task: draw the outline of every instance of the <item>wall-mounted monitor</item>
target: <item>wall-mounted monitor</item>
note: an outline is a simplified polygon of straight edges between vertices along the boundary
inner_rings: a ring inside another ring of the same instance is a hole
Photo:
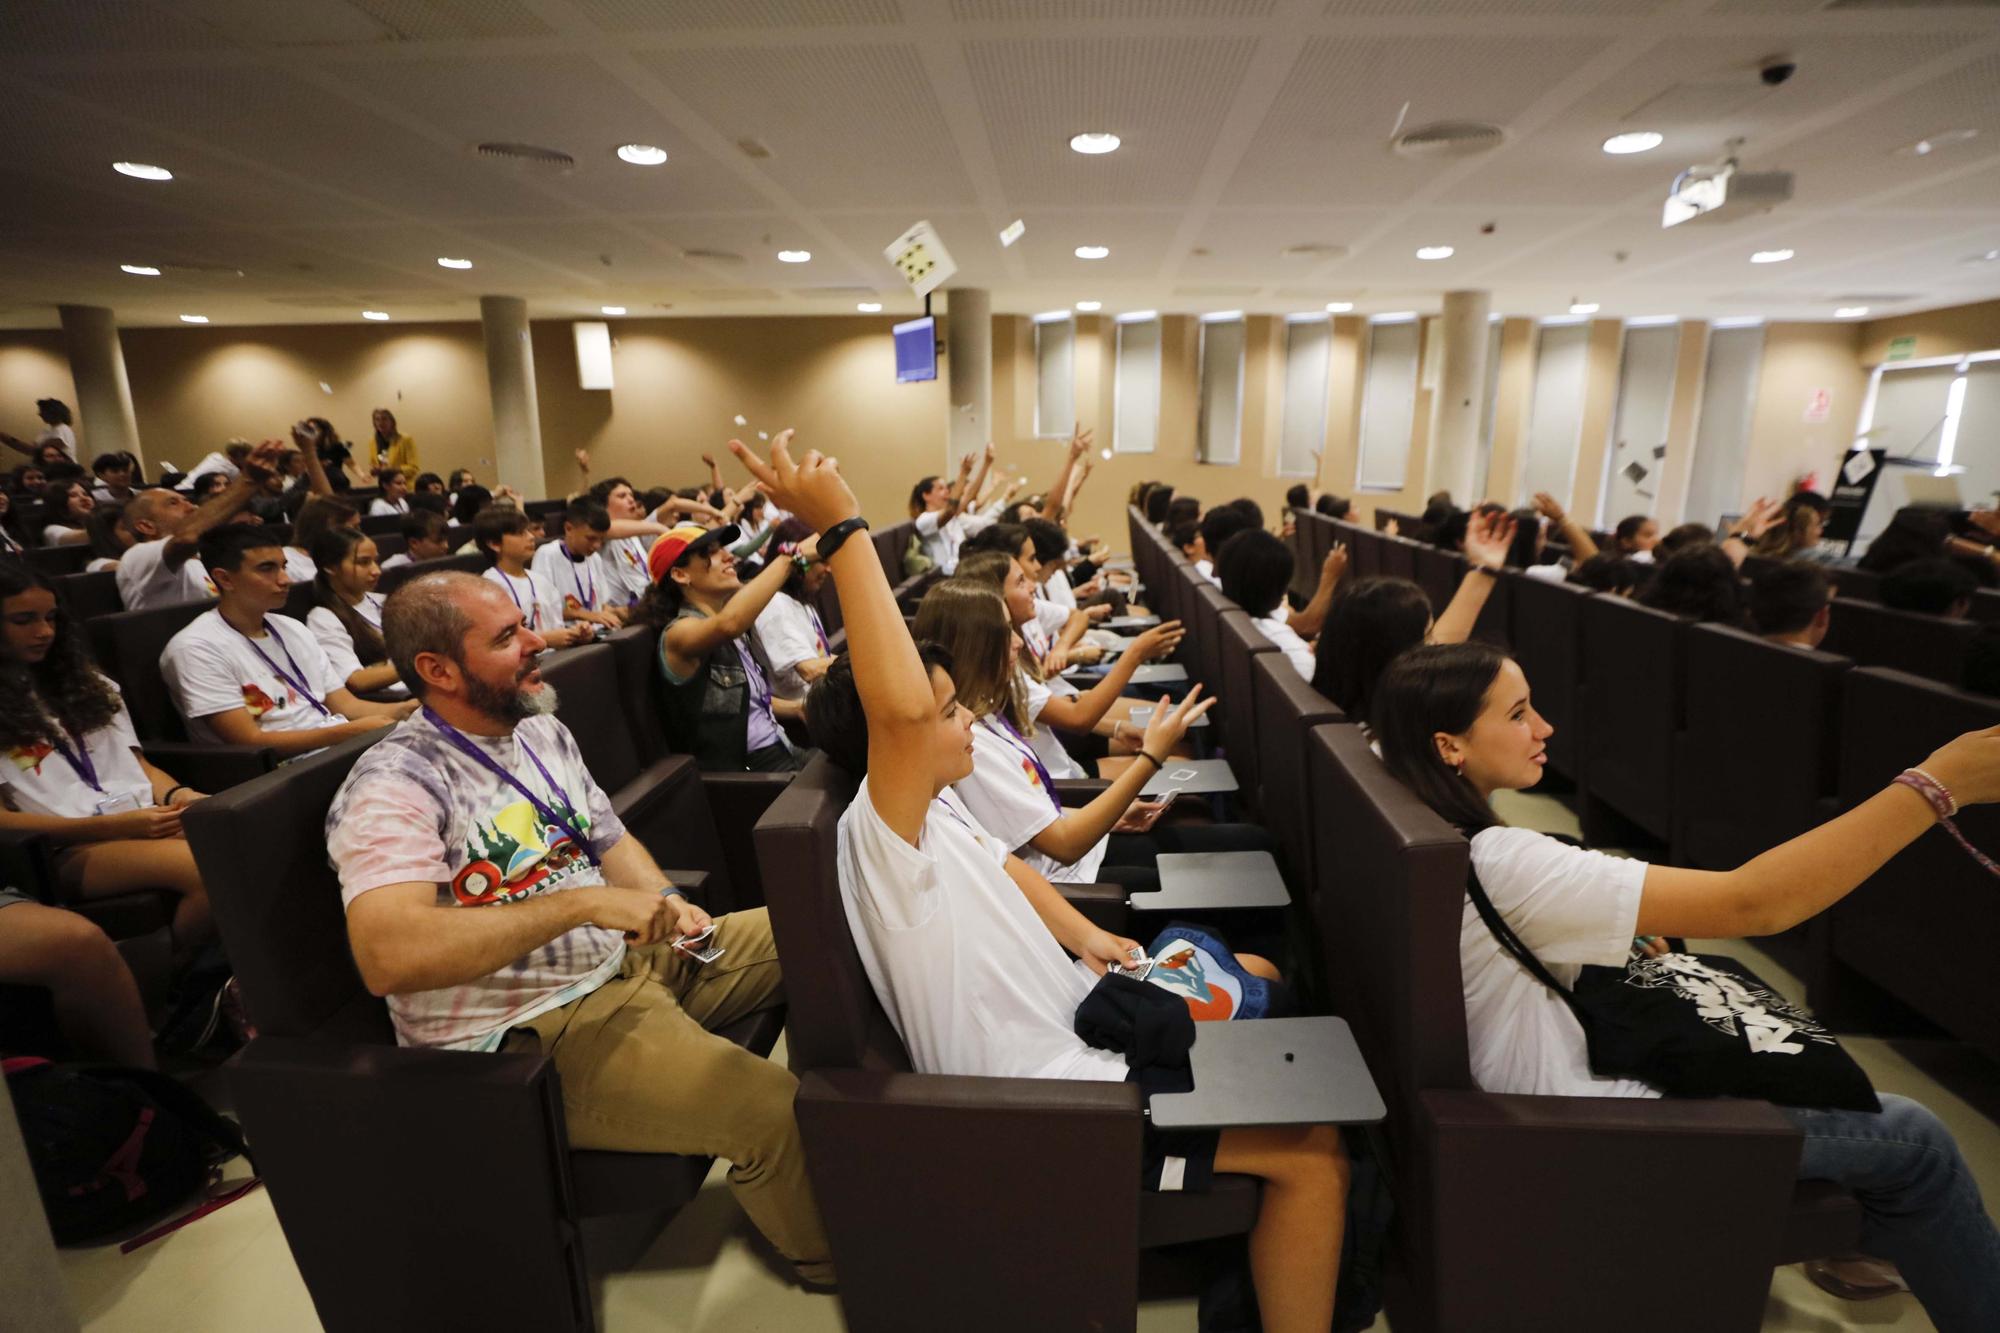
[[[936,326],[934,317],[926,317],[897,324],[893,328],[897,382],[934,381],[937,376]]]

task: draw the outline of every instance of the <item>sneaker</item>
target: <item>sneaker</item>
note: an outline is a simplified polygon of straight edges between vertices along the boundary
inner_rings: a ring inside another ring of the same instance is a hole
[[[1868,1301],[1910,1290],[1893,1263],[1860,1254],[1808,1261],[1803,1266],[1807,1278],[1821,1289],[1841,1299],[1851,1301]]]

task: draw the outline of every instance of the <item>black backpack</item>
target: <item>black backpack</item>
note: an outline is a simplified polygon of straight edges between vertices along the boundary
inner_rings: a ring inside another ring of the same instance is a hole
[[[203,1191],[213,1168],[247,1151],[239,1128],[175,1079],[155,1071],[117,1066],[60,1066],[34,1057],[4,1061],[7,1085],[54,1239],[60,1245],[80,1244],[123,1232],[166,1215]]]

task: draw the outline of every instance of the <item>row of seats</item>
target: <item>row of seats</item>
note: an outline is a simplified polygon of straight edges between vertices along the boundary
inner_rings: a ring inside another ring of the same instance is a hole
[[[1280,841],[1304,898],[1334,1010],[1349,1020],[1391,1111],[1386,1128],[1397,1204],[1397,1240],[1388,1315],[1399,1331],[1480,1328],[1595,1329],[1612,1308],[1632,1328],[1758,1328],[1773,1265],[1850,1249],[1859,1231],[1859,1205],[1837,1188],[1794,1182],[1798,1132],[1768,1104],[1743,1101],[1670,1101],[1489,1095],[1470,1076],[1459,952],[1468,842],[1384,772],[1358,728],[1301,679],[1282,656],[1225,629],[1219,642],[1223,680],[1250,678],[1251,739],[1229,743],[1240,774],[1260,796],[1264,821]],[[1699,1197],[1715,1224],[1691,1228],[1676,1211],[1632,1206],[1633,1162]],[[1182,557],[1132,511],[1134,557],[1152,585],[1172,588]],[[1662,1272],[1700,1274],[1663,1303],[1631,1300]],[[1198,617],[1210,600],[1184,578],[1182,587]],[[1509,1226],[1491,1225],[1496,1199],[1507,1200]]]

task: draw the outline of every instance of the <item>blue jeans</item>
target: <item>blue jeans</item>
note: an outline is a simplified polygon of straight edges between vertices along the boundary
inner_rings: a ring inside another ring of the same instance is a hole
[[[1860,1251],[1895,1263],[1940,1333],[1968,1333],[1993,1327],[1994,1310],[2000,1310],[2000,1234],[1986,1213],[1977,1186],[1949,1131],[1928,1108],[1907,1098],[1884,1093],[1880,1113],[1780,1108],[1806,1135],[1797,1176],[1836,1182],[1854,1191],[1864,1210]]]

